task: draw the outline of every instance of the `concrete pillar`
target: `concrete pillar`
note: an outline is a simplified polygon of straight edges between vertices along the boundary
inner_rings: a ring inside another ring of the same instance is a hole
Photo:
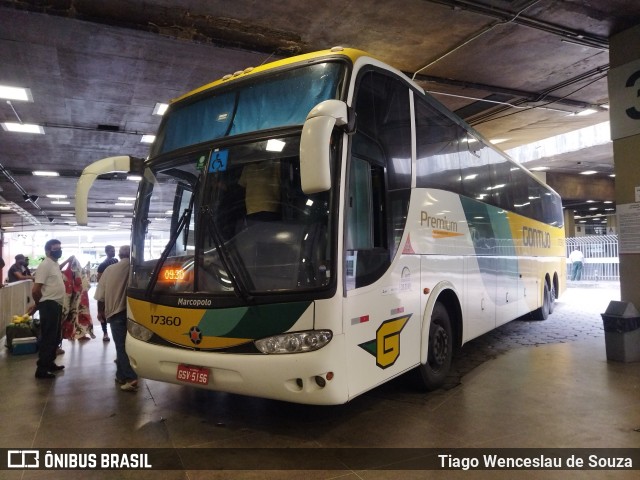
[[[565,237],[575,237],[575,223],[573,209],[572,211],[570,208],[563,211],[564,221]]]
[[[615,198],[619,214],[621,205],[637,203],[635,192],[640,185],[640,163],[638,155],[640,151],[640,49],[636,47],[640,44],[640,24],[610,38],[610,61],[609,88],[611,127],[614,154],[615,180]],[[640,307],[640,251],[620,253],[620,272],[621,300]],[[617,224],[619,236],[625,228],[624,221]]]

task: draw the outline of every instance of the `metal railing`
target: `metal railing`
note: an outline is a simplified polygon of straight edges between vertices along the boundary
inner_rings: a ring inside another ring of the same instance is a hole
[[[572,251],[576,249],[580,249],[584,256],[584,262],[581,280],[597,281],[601,280],[610,281],[619,281],[619,264],[618,241],[617,235],[597,235],[593,236],[587,236],[566,238],[567,272],[567,279],[571,280],[572,266],[569,260],[569,256]]]

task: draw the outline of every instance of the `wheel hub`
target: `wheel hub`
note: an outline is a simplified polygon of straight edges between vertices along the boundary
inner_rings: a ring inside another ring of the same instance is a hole
[[[448,352],[448,336],[445,329],[438,325],[435,325],[432,331],[430,354],[433,364],[437,366],[442,366],[446,360]]]

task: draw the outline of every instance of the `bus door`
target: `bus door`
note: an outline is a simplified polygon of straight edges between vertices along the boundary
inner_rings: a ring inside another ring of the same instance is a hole
[[[345,261],[345,292],[343,315],[346,340],[350,391],[350,396],[358,394],[415,365],[419,358],[419,341],[421,316],[419,312],[420,256],[400,253],[394,255],[401,238],[394,239],[392,230],[395,223],[400,238],[405,226],[392,220],[401,217],[403,223],[407,213],[402,214],[404,200],[393,201],[393,193],[386,192],[388,197],[384,199],[384,169],[379,165],[354,156],[351,163],[349,189],[346,202]]]

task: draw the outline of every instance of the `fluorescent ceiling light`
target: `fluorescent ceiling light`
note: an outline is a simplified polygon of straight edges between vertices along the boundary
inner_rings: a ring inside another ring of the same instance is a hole
[[[113,217],[111,218],[124,218],[125,216],[126,215],[119,214],[115,214],[111,216]]]
[[[591,200],[587,200],[586,203],[594,203],[597,201]]]
[[[49,198],[58,199],[62,199],[67,198],[67,195],[63,194],[47,194],[46,197]]]
[[[75,215],[68,213],[62,213],[61,216],[64,217],[72,217]]]
[[[47,176],[52,177],[59,176],[59,174],[58,172],[50,171],[32,171],[32,174],[36,176]]]
[[[614,202],[612,201],[605,201],[603,203],[607,204],[611,204]]]
[[[280,140],[274,139],[270,139],[267,141],[266,150],[268,151],[277,152],[281,152],[286,144],[285,142]]]
[[[13,100],[33,102],[33,100],[30,89],[26,88],[5,86],[0,84],[0,98],[9,100]]]
[[[54,205],[69,205],[70,203],[69,201],[61,200],[54,200],[50,202],[50,203]]]
[[[168,104],[158,102],[158,103],[155,104],[153,111],[153,115],[157,115],[162,116],[166,111],[168,107]]]
[[[41,126],[33,124],[18,123],[10,122],[5,122],[1,124],[4,130],[10,132],[26,133],[43,134],[45,133],[43,128]]]
[[[534,167],[529,169],[529,170],[534,171],[542,171],[549,170],[550,167],[545,166],[541,166],[539,167]]]
[[[128,201],[135,201],[135,197],[118,197],[118,200],[127,202]]]
[[[113,204],[116,206],[132,206],[132,204],[131,203],[123,202],[117,202]]]
[[[586,171],[580,172],[580,174],[585,175],[590,175],[598,173],[597,171],[592,170],[588,170]]]
[[[615,173],[613,174],[608,175],[613,178],[615,178],[616,174],[615,176]]]
[[[142,143],[146,143],[150,144],[154,142],[155,138],[155,135],[151,135],[145,134],[146,135],[142,135],[140,142]]]
[[[128,175],[127,178],[127,180],[136,181],[141,181],[142,179],[142,177],[137,175]]]

